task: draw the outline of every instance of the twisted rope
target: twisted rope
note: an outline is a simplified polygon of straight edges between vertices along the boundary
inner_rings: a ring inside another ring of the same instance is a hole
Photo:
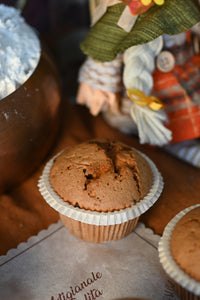
[[[148,96],[151,92],[153,87],[153,82],[152,73],[155,68],[155,58],[160,52],[163,46],[163,41],[162,37],[160,37],[146,44],[132,47],[126,50],[124,54],[124,67],[123,80],[126,90],[131,89],[136,89],[141,91]],[[163,145],[169,142],[171,138],[171,131],[164,127],[163,123],[167,121],[167,117],[164,111],[160,110],[155,112],[146,106],[142,107],[138,105],[133,102],[130,111],[130,115],[134,122],[137,124],[140,143],[149,143],[153,145]]]

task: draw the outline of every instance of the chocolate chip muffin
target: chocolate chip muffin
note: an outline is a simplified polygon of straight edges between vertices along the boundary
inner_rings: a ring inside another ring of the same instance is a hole
[[[140,215],[150,208],[160,196],[163,188],[163,182],[162,177],[154,163],[147,156],[133,148],[118,141],[112,141],[104,139],[93,139],[65,149],[60,153],[51,159],[46,165],[38,184],[40,192],[48,204],[58,211],[62,222],[72,234],[86,241],[100,243],[112,240],[118,240],[124,237],[133,231],[138,221]]]
[[[53,165],[50,172],[50,181],[53,188],[63,200],[73,205],[87,210],[109,212],[126,208],[139,202],[148,193],[152,183],[152,174],[151,169],[147,161],[140,154],[130,147],[120,142],[110,141],[102,139],[97,140],[90,140],[70,148],[65,149],[54,161]]]

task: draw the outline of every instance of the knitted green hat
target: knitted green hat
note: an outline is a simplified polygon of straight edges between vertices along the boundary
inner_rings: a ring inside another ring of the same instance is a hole
[[[85,55],[90,56],[94,59],[103,62],[113,60],[117,54],[132,46],[146,43],[154,39],[163,34],[174,35],[189,29],[200,21],[200,7],[197,0],[165,0],[165,4],[160,6],[156,5],[153,6],[143,14],[138,17],[136,22],[131,31],[127,32],[118,26],[117,23],[126,5],[123,3],[117,4],[109,7],[104,15],[90,30],[85,40],[81,44],[81,49]]]

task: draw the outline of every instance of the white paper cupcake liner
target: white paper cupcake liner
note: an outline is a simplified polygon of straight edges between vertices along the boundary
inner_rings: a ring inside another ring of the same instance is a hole
[[[172,231],[179,220],[187,213],[191,210],[197,207],[200,207],[200,203],[195,205],[191,206],[183,210],[179,213],[169,222],[165,228],[162,236],[159,242],[158,250],[159,254],[159,258],[162,265],[168,276],[184,289],[198,296],[200,295],[200,282],[199,282],[194,279],[193,279],[182,270],[177,264],[173,258],[171,251],[170,244]]]
[[[153,176],[153,182],[149,192],[141,201],[134,205],[128,208],[117,211],[111,212],[97,212],[78,208],[73,206],[66,202],[56,193],[52,187],[50,182],[49,177],[50,170],[54,160],[60,153],[55,156],[47,163],[39,180],[38,185],[39,190],[41,194],[48,204],[57,211],[63,215],[78,221],[89,224],[94,225],[109,225],[120,224],[128,221],[138,217],[146,211],[156,202],[160,195],[163,189],[163,180],[161,175],[154,163],[144,154],[134,149],[134,150],[138,152],[146,159],[150,166]]]

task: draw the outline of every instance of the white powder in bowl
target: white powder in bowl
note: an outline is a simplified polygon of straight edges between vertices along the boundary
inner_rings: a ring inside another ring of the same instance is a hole
[[[13,7],[7,6],[3,4],[0,4],[0,99],[4,98],[14,91],[28,79],[36,68],[40,58],[41,52],[40,42],[38,37],[34,30],[27,24],[24,19],[20,14],[21,12]]]

